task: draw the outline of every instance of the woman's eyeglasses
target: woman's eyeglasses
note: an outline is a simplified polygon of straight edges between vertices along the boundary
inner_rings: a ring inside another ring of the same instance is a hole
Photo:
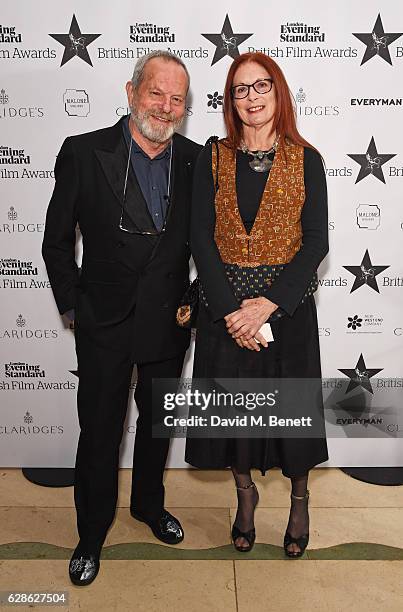
[[[269,93],[271,91],[273,83],[273,79],[269,78],[260,79],[249,85],[245,84],[237,85],[232,87],[231,90],[232,97],[235,99],[241,99],[246,98],[249,94],[250,88],[252,87],[256,93],[261,94]]]

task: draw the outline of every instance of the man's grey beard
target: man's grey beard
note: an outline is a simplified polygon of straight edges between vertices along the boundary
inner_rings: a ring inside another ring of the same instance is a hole
[[[165,113],[154,110],[149,110],[142,113],[137,110],[134,105],[131,109],[131,117],[137,128],[142,135],[150,141],[156,143],[163,143],[169,140],[175,132],[179,129],[183,122],[184,116],[179,119],[176,119],[174,113]],[[165,125],[155,126],[151,125],[149,118],[151,115],[172,121],[166,127]]]

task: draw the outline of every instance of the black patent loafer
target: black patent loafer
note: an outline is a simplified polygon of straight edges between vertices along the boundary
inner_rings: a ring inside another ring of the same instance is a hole
[[[70,561],[69,568],[69,575],[72,583],[77,586],[84,586],[88,585],[94,581],[99,571],[100,564],[99,555],[95,554],[87,553],[80,554],[75,551]]]
[[[171,515],[168,511],[164,509],[162,514],[158,520],[150,521],[142,517],[135,512],[131,510],[131,514],[135,519],[145,523],[150,527],[155,537],[164,543],[172,545],[177,544],[183,541],[184,537],[183,529],[178,519]]]

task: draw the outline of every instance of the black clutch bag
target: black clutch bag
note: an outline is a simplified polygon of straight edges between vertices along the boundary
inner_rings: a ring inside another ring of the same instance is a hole
[[[199,302],[199,294],[200,284],[199,277],[196,277],[191,284],[181,299],[176,315],[176,321],[178,325],[183,328],[195,328],[198,314]]]

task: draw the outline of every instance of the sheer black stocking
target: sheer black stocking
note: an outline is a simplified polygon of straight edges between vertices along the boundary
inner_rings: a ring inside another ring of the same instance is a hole
[[[296,499],[291,496],[291,505],[288,525],[287,530],[293,538],[297,538],[304,534],[309,534],[309,528],[308,499]],[[292,490],[292,494],[299,497],[305,496],[307,492],[308,479],[309,471],[304,475],[299,477],[291,478]],[[295,543],[291,543],[286,548],[291,552],[299,552],[300,550],[299,546]]]
[[[253,484],[251,477],[250,470],[245,473],[240,473],[233,465],[232,470],[237,488],[238,507],[234,524],[241,532],[247,532],[254,528],[254,511],[259,499],[257,488]],[[244,548],[248,548],[249,544],[247,540],[242,537],[237,537],[234,542],[237,547]]]

